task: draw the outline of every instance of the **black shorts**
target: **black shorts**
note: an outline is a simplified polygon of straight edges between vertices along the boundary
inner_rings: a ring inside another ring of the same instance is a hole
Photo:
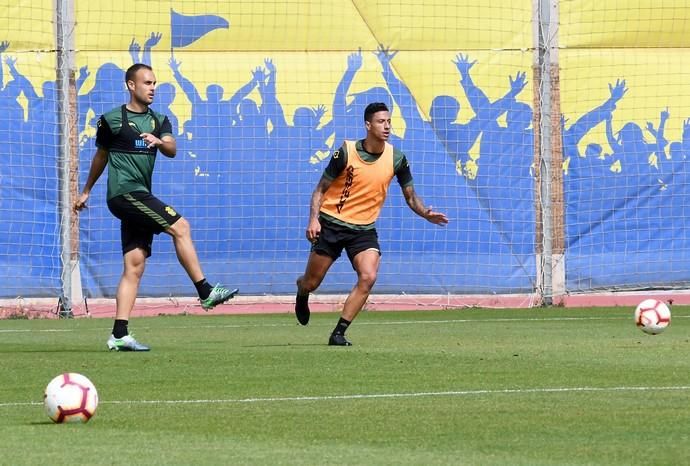
[[[170,206],[166,204],[148,192],[133,192],[114,197],[107,201],[108,208],[114,216],[121,220],[121,239],[123,255],[132,250],[140,248],[146,252],[146,257],[151,256],[153,235],[161,233],[171,227],[181,216]]]
[[[350,261],[352,263],[355,256],[360,252],[371,249],[377,250],[381,255],[376,229],[362,230],[356,230],[336,224],[324,219],[319,219],[321,226],[321,231],[317,240],[312,246],[311,250],[316,253],[329,256],[334,260],[339,258],[344,248]]]

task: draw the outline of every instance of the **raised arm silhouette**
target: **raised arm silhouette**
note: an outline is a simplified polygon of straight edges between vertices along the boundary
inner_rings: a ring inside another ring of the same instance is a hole
[[[441,95],[434,98],[430,112],[433,127],[462,174],[471,179],[476,178],[478,167],[477,162],[471,158],[469,152],[481,134],[489,128],[496,129],[498,125],[496,120],[504,113],[515,106],[515,98],[526,86],[526,73],[518,72],[515,78],[509,77],[510,88],[503,97],[492,103],[485,94],[473,81],[470,72],[476,61],[471,61],[467,55],[458,54],[453,61],[461,77],[460,82],[462,88],[475,115],[468,123],[455,123],[461,106],[454,97]]]
[[[336,131],[332,149],[337,149],[344,140],[354,140],[362,137],[362,116],[367,105],[372,102],[383,102],[389,109],[393,110],[393,100],[388,90],[381,87],[373,87],[357,93],[350,94],[350,88],[357,72],[361,69],[363,61],[361,49],[357,51],[350,54],[347,60],[347,67],[336,89],[333,104],[333,124]],[[393,137],[390,143],[394,143],[398,140]],[[348,97],[352,98],[349,102]]]
[[[319,152],[327,150],[326,141],[332,132],[332,122],[319,128],[322,117],[326,114],[326,107],[322,105],[314,108],[300,107],[295,110],[293,118],[292,125],[288,124],[282,106],[277,98],[276,85],[276,68],[271,59],[265,59],[265,65],[267,72],[265,84],[258,87],[262,98],[264,110],[267,117],[271,122],[273,128],[270,135],[271,148],[279,148],[285,152],[289,160],[307,162]]]
[[[568,120],[562,119],[562,131],[564,158],[574,158],[580,156],[578,145],[584,136],[594,127],[610,118],[613,112],[616,108],[616,104],[620,101],[628,90],[625,86],[625,80],[618,79],[615,84],[609,84],[610,96],[603,104],[593,109],[582,116],[566,129],[565,125]]]
[[[141,51],[141,47],[134,37],[129,47],[129,52],[132,58],[133,64],[139,63],[143,63],[149,66],[152,66],[151,59],[151,49],[161,41],[162,33],[151,32],[149,38],[145,41],[143,53],[139,57],[139,52]]]

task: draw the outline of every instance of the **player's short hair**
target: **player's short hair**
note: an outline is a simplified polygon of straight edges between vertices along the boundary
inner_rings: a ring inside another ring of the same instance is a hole
[[[381,102],[375,102],[367,105],[365,109],[364,116],[365,121],[371,122],[372,117],[375,113],[383,111],[389,112],[389,108],[385,103]]]
[[[126,72],[125,77],[125,83],[126,83],[131,80],[134,81],[135,79],[136,73],[141,69],[146,69],[150,71],[152,71],[152,67],[148,65],[142,63],[138,63],[129,67]]]

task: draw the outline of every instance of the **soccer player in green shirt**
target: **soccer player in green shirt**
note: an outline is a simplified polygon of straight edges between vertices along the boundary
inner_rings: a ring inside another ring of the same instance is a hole
[[[107,341],[109,350],[126,351],[149,351],[149,347],[138,342],[128,331],[128,321],[134,306],[146,260],[151,254],[153,235],[163,232],[171,235],[179,261],[196,287],[203,309],[208,310],[232,298],[239,290],[226,288],[218,284],[212,287],[204,277],[191,236],[190,223],[171,207],[154,196],[151,191],[151,180],[158,150],[167,157],[173,158],[176,154],[176,143],[169,120],[166,116],[154,111],[149,107],[153,101],[156,83],[156,78],[150,66],[140,63],[131,66],[126,72],[125,79],[130,96],[130,102],[106,113],[99,118],[96,139],[97,149],[93,158],[86,183],[74,206],[75,211],[84,210],[92,188],[108,165],[107,205],[112,214],[121,220],[121,238],[124,261],[124,269],[117,289],[115,321],[112,334]]]

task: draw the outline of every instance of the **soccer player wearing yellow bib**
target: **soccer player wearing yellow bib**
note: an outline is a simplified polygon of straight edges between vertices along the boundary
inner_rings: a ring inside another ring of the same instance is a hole
[[[117,290],[115,320],[112,333],[106,342],[109,350],[126,351],[149,351],[149,347],[136,341],[128,330],[129,317],[133,309],[147,258],[151,255],[153,236],[164,232],[172,237],[178,260],[194,283],[203,309],[208,310],[232,298],[239,290],[230,290],[220,285],[211,286],[204,277],[191,236],[190,223],[171,207],[154,196],[151,191],[152,175],[158,150],[169,159],[176,156],[176,143],[169,120],[166,116],[153,111],[150,107],[154,97],[156,78],[150,66],[143,64],[135,64],[126,71],[125,79],[130,95],[129,104],[113,109],[100,117],[96,136],[96,150],[84,188],[74,206],[75,212],[84,209],[92,188],[108,165],[107,205],[111,213],[121,221],[121,240],[124,259],[124,269]]]
[[[363,307],[376,280],[381,254],[375,224],[384,203],[389,185],[395,175],[410,209],[428,221],[438,225],[446,225],[448,220],[445,214],[433,211],[431,206],[426,207],[414,190],[412,175],[405,155],[387,142],[391,129],[390,111],[384,103],[377,102],[367,105],[364,114],[364,121],[367,132],[366,139],[357,141],[345,141],[339,150],[334,152],[311,197],[310,215],[305,237],[312,243],[311,251],[304,274],[297,279],[296,316],[300,325],[307,325],[310,317],[308,302],[309,294],[318,288],[332,264],[338,259],[344,248],[357,275],[357,282],[346,299],[340,318],[329,339],[328,345],[351,346],[345,335],[347,329]]]

